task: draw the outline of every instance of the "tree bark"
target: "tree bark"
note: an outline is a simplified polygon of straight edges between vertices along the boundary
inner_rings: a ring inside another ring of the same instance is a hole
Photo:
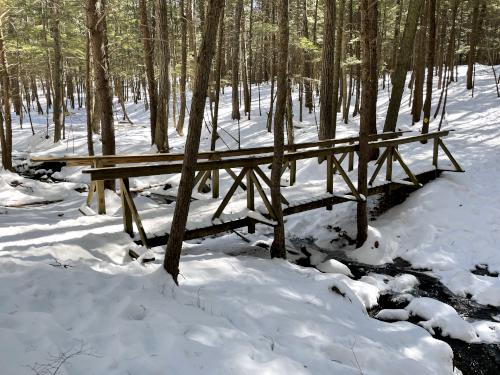
[[[221,80],[222,68],[223,52],[224,36],[224,17],[225,9],[223,6],[221,12],[218,30],[218,48],[216,60],[216,70],[215,77],[216,81],[215,86],[215,95],[214,112],[212,120],[211,147],[212,152],[216,149],[216,143],[218,136],[218,132],[217,128],[218,124],[218,117],[220,97]]]
[[[7,170],[13,170],[12,165],[12,128],[10,96],[10,81],[8,68],[5,49],[5,44],[2,29],[2,20],[0,17],[0,77],[2,85],[2,95],[4,116],[2,116],[0,109],[0,143],[2,150],[2,165]],[[5,122],[5,128],[3,127]]]
[[[319,140],[335,138],[335,131],[336,129],[334,121],[333,101],[334,89],[333,91],[334,79],[335,27],[335,17],[336,10],[334,1],[324,1],[324,13],[325,17],[324,22],[323,47],[322,54],[322,67],[320,93],[320,119]]]
[[[372,37],[375,36],[376,41],[377,21],[377,13],[378,0],[361,0],[360,4],[361,18],[361,28],[360,32],[361,44],[361,86],[362,90],[361,95],[362,107],[361,114],[359,136],[358,186],[358,192],[366,199],[357,203],[357,247],[363,245],[367,238],[368,223],[366,198],[368,195],[367,167],[370,156],[369,153],[368,140],[372,125],[374,120],[373,115],[373,98],[376,94],[378,76],[376,71],[372,67],[377,65],[377,51],[376,44],[374,49]]]
[[[427,69],[426,96],[423,108],[424,114],[422,134],[428,133],[431,113],[432,92],[433,86],[433,76],[435,55],[436,37],[436,21],[435,17],[436,11],[436,0],[428,0],[429,2],[428,16],[429,28],[429,36],[428,40],[426,61]],[[423,141],[422,143],[427,143],[427,141]]]
[[[173,219],[164,262],[164,268],[178,284],[179,263],[183,240],[190,204],[197,162],[197,157],[200,141],[207,88],[212,62],[215,52],[215,39],[220,14],[224,4],[224,0],[209,0],[205,21],[205,27],[202,42],[199,51],[189,122],[188,134],[186,142],[181,177]]]
[[[472,0],[473,2],[472,20],[471,31],[469,38],[470,45],[469,48],[468,60],[467,79],[467,89],[469,90],[473,88],[473,67],[475,62],[476,48],[478,38],[479,30],[479,16],[480,0]]]
[[[179,135],[183,136],[183,130],[185,118],[186,106],[186,93],[187,71],[187,21],[185,13],[185,9],[184,0],[180,0],[179,5],[180,18],[181,32],[181,66],[179,86],[180,96],[180,105],[178,121],[176,129]]]
[[[278,62],[276,111],[274,121],[274,150],[271,175],[271,190],[272,206],[276,216],[277,225],[274,228],[274,239],[271,248],[271,257],[286,258],[285,237],[280,189],[281,169],[283,164],[284,146],[284,141],[283,130],[286,111],[287,84],[288,46],[289,42],[288,15],[288,0],[279,0],[278,5]]]
[[[102,155],[115,155],[115,144],[113,114],[112,97],[110,78],[110,69],[107,34],[106,11],[106,0],[87,0],[86,6],[87,24],[90,34],[90,39],[93,58],[95,77],[95,84],[97,93],[96,102],[100,101],[101,125]],[[106,181],[106,187],[110,189],[114,189],[114,181]]]
[[[237,0],[236,4],[235,11],[232,46],[232,120],[240,120],[239,101],[239,64],[240,42],[240,34],[241,22],[243,6],[243,0]]]
[[[144,49],[144,56],[145,66],[148,88],[149,100],[151,135],[151,143],[153,144],[156,130],[157,110],[158,107],[157,102],[157,86],[154,73],[154,45],[151,39],[151,34],[149,22],[146,5],[146,0],[139,0],[140,26],[142,33],[142,37]]]
[[[156,26],[157,54],[159,70],[159,84],[157,116],[155,127],[155,135],[154,142],[159,152],[168,152],[169,147],[168,140],[168,111],[170,92],[169,68],[170,60],[169,41],[167,5],[166,0],[156,0]]]
[[[52,31],[54,55],[52,79],[53,81],[54,94],[53,111],[54,133],[54,142],[59,142],[61,139],[61,135],[63,123],[62,82],[61,82],[63,73],[62,66],[62,62],[61,45],[59,24],[60,20],[60,6],[61,8],[60,0],[52,0]]]
[[[406,78],[411,61],[412,53],[417,27],[418,19],[422,8],[423,0],[412,0],[409,5],[408,12],[402,38],[398,52],[398,56],[396,60],[396,67],[393,74],[391,96],[383,130],[385,132],[394,132],[396,128]]]

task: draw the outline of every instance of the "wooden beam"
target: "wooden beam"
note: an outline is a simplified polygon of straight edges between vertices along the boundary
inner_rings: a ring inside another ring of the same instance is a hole
[[[335,155],[332,155],[332,160],[337,169],[340,173],[352,193],[359,201],[363,201],[366,200],[366,197],[363,199],[359,193],[349,177],[341,165],[336,158]]]
[[[403,160],[398,150],[394,148],[393,151],[395,157],[402,167],[407,175],[416,187],[420,187],[422,186],[418,180]]]
[[[254,185],[250,169],[248,169],[246,173],[247,189],[246,191],[247,195],[247,208],[250,210],[255,211],[255,204]],[[255,225],[254,223],[250,223],[248,227],[248,233],[255,233]]]
[[[246,167],[242,169],[232,185],[221,203],[216,211],[212,217],[212,221],[220,216],[227,205],[229,201],[235,192],[241,181],[244,177],[248,169]]]
[[[122,213],[123,220],[124,230],[127,234],[128,233],[132,238],[133,236],[132,213],[128,204],[125,191],[129,191],[129,178],[125,178],[120,180],[120,186]]]
[[[145,247],[149,248],[149,247],[146,234],[141,221],[140,217],[129,190],[125,188],[122,192],[125,196],[126,201],[132,214],[133,218],[135,222],[142,242]]]
[[[450,160],[454,166],[456,170],[456,171],[460,172],[464,172],[464,171],[448,149],[442,140],[443,139],[439,139],[439,143],[441,147]]]

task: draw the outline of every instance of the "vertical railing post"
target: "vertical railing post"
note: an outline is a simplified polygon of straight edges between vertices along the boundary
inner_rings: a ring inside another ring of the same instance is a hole
[[[214,198],[218,198],[219,196],[219,171],[218,169],[214,169],[212,172],[212,197]]]
[[[393,146],[388,146],[387,151],[388,152],[387,157],[386,180],[388,181],[392,181],[393,160]]]
[[[348,167],[348,172],[353,171],[354,167],[354,150],[353,150],[349,152]],[[348,144],[352,145],[355,143],[352,141]]]
[[[333,194],[333,174],[334,176],[333,169],[333,164],[332,155],[328,155],[326,158],[327,162],[327,189],[326,189],[328,193]],[[331,204],[326,206],[327,210],[332,210],[332,206]]]
[[[120,180],[120,191],[121,199],[122,211],[124,230],[127,233],[133,238],[133,233],[132,214],[131,210],[126,198],[126,195],[129,190],[129,178],[124,178]]]
[[[438,169],[438,159],[439,141],[439,137],[435,137],[434,139],[433,146],[433,166],[436,168],[434,169]]]
[[[251,174],[252,170],[250,168],[246,173],[247,188],[246,193],[247,191],[247,208],[250,210],[254,211],[255,209],[255,204],[254,183]],[[255,233],[255,223],[252,223],[248,225],[248,233]]]
[[[98,214],[103,215],[101,214],[106,214],[105,195],[104,182],[103,180],[100,180],[96,181],[96,186]],[[98,158],[96,158],[94,164],[94,168],[99,168],[103,166],[103,165],[102,161]]]

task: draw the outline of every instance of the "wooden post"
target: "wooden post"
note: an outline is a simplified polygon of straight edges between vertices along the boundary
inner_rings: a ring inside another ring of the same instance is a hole
[[[327,161],[327,189],[326,189],[328,193],[333,194],[333,164],[332,155],[329,155],[326,157]],[[327,205],[327,210],[332,210],[332,205]]]
[[[91,206],[94,193],[96,189],[96,182],[92,180],[89,188],[89,192],[86,200],[86,204],[89,208]]]
[[[438,141],[442,149],[448,157],[454,166],[457,172],[464,172],[464,170],[462,168],[445,145],[441,139],[440,140],[440,137]]]
[[[214,198],[218,198],[219,196],[219,171],[218,169],[214,169],[212,172],[212,197]]]
[[[393,159],[394,161],[393,157],[394,151],[393,146],[388,146],[386,152],[387,150],[387,161],[386,176],[386,180],[388,181],[392,181]]]
[[[247,208],[250,210],[254,211],[255,209],[255,203],[254,184],[252,179],[251,170],[250,168],[246,173],[247,187],[246,194],[247,192]],[[251,222],[248,227],[248,233],[255,233],[255,223]]]
[[[129,192],[129,178],[121,178],[120,181],[120,187],[122,211],[124,230],[127,234],[128,233],[132,238],[133,236],[132,213],[128,204],[126,197],[127,192]]]
[[[104,181],[99,179],[96,183],[97,207],[98,205],[98,214],[103,215],[101,214],[106,214],[105,196]],[[101,168],[103,165],[101,160],[97,158],[96,158],[94,164],[95,168]]]
[[[432,163],[436,170],[438,167],[438,159],[439,143],[439,139],[437,136],[435,139],[434,137],[433,148],[433,161]]]
[[[354,170],[354,151],[350,151],[352,152],[349,152],[348,169],[349,172]],[[350,145],[352,145],[355,143],[353,142],[349,142]]]

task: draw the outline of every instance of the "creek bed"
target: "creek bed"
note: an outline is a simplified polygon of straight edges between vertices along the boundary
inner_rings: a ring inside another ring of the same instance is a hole
[[[305,266],[313,267],[310,257],[312,253],[320,251],[328,255],[329,259],[336,259],[348,266],[356,280],[371,274],[387,275],[393,277],[403,274],[410,274],[418,278],[419,284],[413,289],[409,293],[416,297],[429,297],[445,303],[454,308],[461,317],[471,320],[480,320],[495,321],[495,317],[500,314],[500,308],[478,304],[466,296],[459,296],[454,294],[427,270],[414,269],[409,262],[397,257],[393,263],[376,266],[360,263],[349,259],[343,251],[326,251],[316,246],[311,239],[293,239],[292,242],[299,255],[295,263]],[[500,375],[500,344],[471,344],[446,336],[442,336],[440,331],[436,328],[434,337],[449,344],[453,350],[454,356],[454,365],[465,375]],[[373,317],[382,309],[404,309],[410,302],[403,298],[397,298],[402,293],[390,292],[380,295],[377,306],[368,311],[369,315]],[[408,322],[416,324],[422,320],[412,315]]]

